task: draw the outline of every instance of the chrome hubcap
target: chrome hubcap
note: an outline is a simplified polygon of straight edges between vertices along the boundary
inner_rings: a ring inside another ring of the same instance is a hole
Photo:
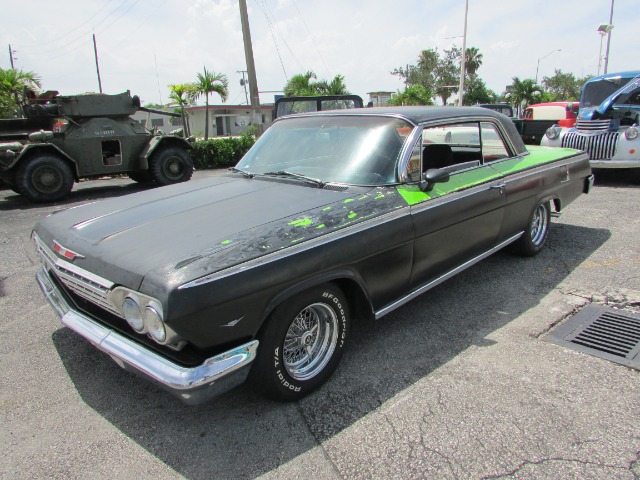
[[[316,303],[306,307],[295,316],[286,334],[283,347],[283,359],[287,373],[296,380],[308,380],[322,371],[331,358],[337,344],[338,336],[338,319],[333,309],[323,303]]]
[[[532,242],[536,246],[541,244],[545,237],[548,225],[548,211],[545,205],[539,205],[535,211],[531,223],[530,234]]]

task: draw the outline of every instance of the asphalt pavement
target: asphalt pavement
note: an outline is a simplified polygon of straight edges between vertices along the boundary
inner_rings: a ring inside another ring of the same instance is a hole
[[[33,205],[9,190],[0,191],[0,479],[166,479],[297,478],[578,479],[638,479],[640,475],[640,373],[636,370],[544,341],[546,333],[588,304],[607,304],[627,312],[640,312],[640,216],[640,186],[629,184],[623,176],[603,174],[591,194],[580,197],[552,225],[546,248],[535,258],[523,258],[501,251],[378,321],[354,323],[349,347],[335,375],[318,391],[296,403],[278,403],[261,398],[245,386],[198,407],[187,406],[143,380],[128,373],[59,322],[33,279],[39,264],[29,237],[36,220],[58,209],[144,189],[128,179],[101,179],[78,184],[68,199],[55,205]],[[202,171],[196,177],[221,173]]]

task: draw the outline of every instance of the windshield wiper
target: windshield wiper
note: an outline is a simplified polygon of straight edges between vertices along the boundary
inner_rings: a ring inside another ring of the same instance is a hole
[[[254,174],[253,174],[237,168],[235,167],[229,167],[228,170],[235,173],[239,173],[248,178],[254,178]]]
[[[323,187],[326,183],[318,179],[306,176],[306,175],[296,173],[283,170],[279,171],[273,172],[266,172],[261,175],[268,176],[280,176],[297,178],[303,180],[304,180],[319,186],[319,187]]]

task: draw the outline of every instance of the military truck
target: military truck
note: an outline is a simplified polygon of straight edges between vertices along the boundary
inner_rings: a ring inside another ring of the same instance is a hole
[[[180,115],[141,107],[139,97],[131,95],[129,91],[117,95],[89,94],[62,96],[52,91],[22,102],[25,118],[0,120],[0,178],[9,188],[35,202],[53,202],[65,197],[73,188],[73,184],[81,179],[124,174],[139,182],[153,182],[164,185],[187,181],[192,177],[193,163],[189,155],[190,143],[178,132],[166,135],[154,130],[150,130],[129,116],[140,110],[175,116]]]

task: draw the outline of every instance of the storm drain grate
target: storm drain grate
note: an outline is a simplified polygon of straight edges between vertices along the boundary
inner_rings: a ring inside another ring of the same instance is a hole
[[[545,336],[544,340],[640,370],[640,315],[623,312],[606,307],[600,307],[591,305],[584,308],[577,314]]]

